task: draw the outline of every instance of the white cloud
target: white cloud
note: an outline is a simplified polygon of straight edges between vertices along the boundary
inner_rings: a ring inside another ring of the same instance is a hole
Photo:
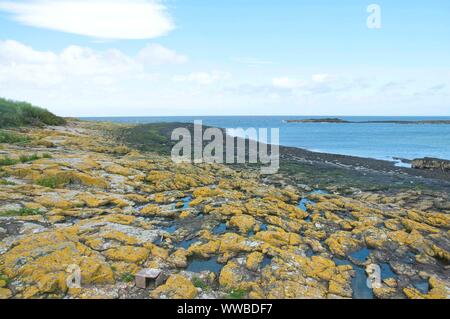
[[[396,112],[398,114],[425,113],[430,108],[423,108],[424,104],[430,105],[443,114],[449,114],[446,108],[450,87],[447,70],[426,72],[415,70],[398,74],[383,71],[381,76],[378,70],[361,74],[348,74],[346,69],[341,73],[333,72],[326,76],[316,74],[314,70],[299,76],[293,75],[290,69],[278,77],[262,77],[260,71],[253,75],[249,72],[232,75],[227,72],[205,68],[203,72],[182,73],[176,68],[150,67],[154,64],[180,63],[184,61],[180,54],[157,45],[151,45],[145,48],[147,61],[141,54],[131,55],[115,49],[101,50],[77,46],[70,46],[59,51],[38,50],[17,41],[0,41],[0,94],[5,97],[27,101],[49,108],[57,114],[74,116],[87,115],[163,115],[224,114],[286,114],[299,112],[313,114],[347,114],[359,112],[361,104],[368,107],[357,114]],[[392,86],[392,83],[401,83],[392,92],[380,91],[383,87]],[[157,50],[171,54],[154,54]],[[393,109],[392,105],[404,107]]]
[[[84,81],[103,86],[112,85],[129,77],[146,81],[152,81],[156,76],[145,71],[145,65],[151,65],[174,63],[179,64],[187,61],[186,57],[157,44],[150,45],[141,50],[137,57],[129,56],[116,49],[111,49],[103,51],[97,51],[90,48],[72,45],[58,53],[47,51],[40,51],[14,40],[0,41],[0,82],[13,82],[24,83],[41,87],[47,87],[67,81],[79,81],[82,77]],[[214,73],[205,76],[199,75],[192,75],[188,78],[206,84],[219,80],[223,75],[219,73]]]
[[[272,79],[272,84],[275,88],[286,89],[292,89],[300,87],[304,85],[304,82],[300,80],[287,77],[277,77]]]
[[[196,83],[202,85],[210,85],[217,82],[222,81],[231,80],[231,74],[227,72],[217,71],[213,71],[211,72],[194,72],[187,75],[178,75],[173,77],[173,81],[178,82],[191,82]]]
[[[140,71],[140,65],[131,58],[127,56],[120,51],[115,49],[111,49],[103,52],[98,52],[91,49],[77,46],[71,46],[63,50],[63,51],[59,56],[59,62],[63,71],[68,74],[75,75],[105,75],[120,74]]]
[[[312,76],[312,80],[315,82],[320,83],[327,82],[325,81],[329,80],[330,76],[329,74],[314,74]]]
[[[161,45],[157,44],[149,44],[138,53],[138,60],[144,64],[152,65],[169,64],[182,64],[187,62],[188,58],[184,55],[179,54],[174,51],[167,48]]]
[[[0,41],[0,82],[8,81],[10,83],[15,81],[35,85],[40,87],[58,84],[66,80],[73,80],[78,77],[93,77],[93,79],[97,79],[97,83],[112,83],[111,76],[119,77],[128,74],[139,74],[142,70],[142,66],[138,63],[118,50],[110,50],[99,52],[86,47],[72,46],[68,47],[60,53],[46,52],[36,50],[19,42],[11,40]]]
[[[11,13],[16,21],[25,25],[104,39],[149,39],[165,35],[174,29],[174,24],[165,7],[159,0],[34,0],[13,1],[0,1],[0,10]]]
[[[267,60],[264,60],[256,58],[240,57],[235,57],[237,58],[232,58],[231,61],[242,64],[253,65],[260,65],[260,66],[264,65],[268,65],[272,64],[272,62]]]

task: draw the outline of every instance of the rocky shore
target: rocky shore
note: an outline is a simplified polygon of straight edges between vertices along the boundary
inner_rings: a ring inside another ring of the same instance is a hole
[[[449,297],[450,221],[447,181],[433,176],[408,175],[405,171],[390,172],[368,165],[341,165],[343,160],[335,162],[304,156],[297,150],[284,150],[280,174],[261,177],[257,169],[219,165],[174,164],[166,155],[136,148],[129,143],[118,144],[116,132],[130,127],[113,124],[71,121],[65,126],[17,129],[12,132],[23,137],[15,142],[0,144],[0,298],[411,298],[432,299]],[[145,268],[161,270],[167,278],[160,286],[144,289],[136,288],[133,275]],[[81,271],[81,288],[68,287],[68,272],[74,266]],[[381,268],[379,285],[370,290],[365,283],[375,264]]]
[[[446,172],[450,171],[450,161],[448,160],[444,160],[433,158],[424,158],[422,159],[415,159],[412,163],[412,167],[415,168],[419,169],[436,170],[443,172],[448,171]]]

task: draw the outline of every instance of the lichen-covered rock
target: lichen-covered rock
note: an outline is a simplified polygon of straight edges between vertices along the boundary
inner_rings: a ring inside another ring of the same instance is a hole
[[[107,258],[114,261],[122,261],[130,263],[139,264],[143,263],[147,259],[149,255],[149,250],[145,248],[141,247],[127,246],[121,246],[121,247],[109,249],[104,253]]]
[[[150,215],[150,216],[154,215],[158,215],[161,211],[161,208],[157,205],[156,205],[151,204],[146,206],[140,210],[140,214],[146,215]]]
[[[351,237],[351,234],[342,231],[330,235],[330,236],[325,242],[328,246],[332,253],[341,256],[345,256],[351,251],[357,249],[360,244],[357,240]]]
[[[435,277],[429,278],[429,282],[431,289],[427,294],[420,293],[416,288],[407,287],[402,290],[409,299],[449,299],[449,294],[448,289],[444,282]]]
[[[352,281],[355,271],[351,265],[336,265],[343,258],[361,266],[371,263],[389,263],[397,277],[383,280],[382,285],[373,289],[376,298],[448,298],[449,282],[445,266],[450,259],[449,245],[450,211],[447,195],[433,190],[360,192],[356,187],[344,195],[319,193],[299,194],[313,190],[308,180],[288,186],[303,175],[287,176],[283,173],[263,177],[251,167],[237,169],[218,164],[175,164],[166,156],[131,149],[117,143],[110,133],[117,128],[114,124],[70,121],[66,127],[28,128],[21,133],[29,135],[32,141],[49,143],[51,155],[27,162],[0,167],[0,214],[6,214],[0,220],[0,296],[10,298],[103,298],[142,297],[142,291],[132,288],[133,275],[143,268],[159,268],[174,276],[151,294],[156,298],[195,297],[200,290],[199,298],[223,297],[230,292],[244,292],[248,298],[352,298]],[[39,142],[22,145],[3,143],[0,147],[3,154],[15,159],[33,154],[44,157]],[[190,259],[199,257],[225,264],[218,278],[211,271],[195,272],[183,271]],[[80,267],[82,278],[82,289],[67,287],[68,266]],[[425,294],[410,286],[419,277],[429,279],[430,291]],[[364,260],[349,255],[363,247],[371,249],[370,255]],[[309,200],[304,211],[298,207],[300,196]],[[330,185],[327,191],[342,190],[336,185]],[[176,231],[165,230],[166,226],[176,226]],[[185,198],[192,198],[187,209]]]
[[[243,277],[241,273],[240,267],[237,263],[233,262],[228,262],[222,269],[220,273],[219,280],[220,285],[224,287],[226,289],[239,289],[243,283]]]
[[[188,258],[190,254],[189,252],[184,249],[179,249],[173,253],[169,256],[168,262],[178,268],[183,268],[187,267],[188,263]]]
[[[221,246],[221,242],[217,240],[213,240],[203,244],[191,245],[188,249],[189,254],[197,255],[203,257],[203,258],[207,258],[214,254],[216,254]]]
[[[156,299],[194,299],[197,295],[197,290],[190,280],[185,277],[181,275],[171,275],[168,279],[165,284],[157,288],[151,292],[151,298]]]
[[[246,266],[249,270],[256,271],[263,260],[264,259],[264,255],[262,253],[258,252],[253,252],[247,256],[246,265]]]
[[[236,215],[231,218],[229,222],[229,225],[233,227],[237,227],[242,234],[246,234],[251,230],[252,230],[255,225],[256,221],[255,220],[252,216],[246,215]]]
[[[374,295],[379,299],[388,299],[392,297],[396,294],[397,290],[398,289],[386,286],[383,286],[379,287],[374,287],[373,290]]]
[[[37,293],[41,294],[46,293],[64,293],[67,289],[66,280],[68,276],[67,271],[68,267],[74,265],[81,270],[81,282],[84,284],[107,284],[114,283],[114,279],[112,271],[110,267],[101,255],[91,250],[86,246],[80,243],[76,234],[76,228],[73,228],[51,232],[47,232],[34,235],[21,240],[10,250],[6,253],[0,256],[0,271],[11,279],[18,278],[27,284],[35,287]]]
[[[0,300],[3,299],[8,299],[12,297],[12,293],[9,289],[5,288],[0,288]]]
[[[300,235],[294,233],[290,233],[282,231],[261,231],[263,232],[258,232],[255,236],[256,239],[263,241],[271,245],[279,247],[287,245],[297,245],[302,242],[301,241]]]
[[[152,256],[155,257],[159,258],[163,260],[167,259],[169,257],[169,253],[168,250],[153,244],[146,243],[144,246],[145,248],[149,249]]]

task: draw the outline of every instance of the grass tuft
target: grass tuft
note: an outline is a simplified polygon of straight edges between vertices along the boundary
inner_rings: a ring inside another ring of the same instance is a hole
[[[5,186],[10,185],[8,186],[17,185],[13,182],[11,182],[4,179],[0,179],[0,185],[4,185]]]
[[[2,130],[0,130],[0,143],[17,144],[23,144],[29,142],[30,139],[27,137],[23,135],[18,134],[9,132]]]
[[[201,278],[197,277],[193,277],[192,282],[196,288],[201,288],[203,290],[208,290],[209,288],[209,287]]]
[[[0,273],[0,281],[4,281],[6,285],[6,286],[10,284],[11,280],[5,275],[1,272]]]
[[[29,156],[25,155],[21,155],[19,159],[20,162],[22,163],[26,163],[34,161],[39,159],[40,157],[36,154],[34,154]]]
[[[247,297],[248,291],[244,289],[235,289],[230,291],[227,297],[227,299],[244,299]]]
[[[135,280],[135,276],[133,274],[129,273],[124,273],[126,274],[123,274],[121,279],[122,279],[123,282],[131,282]]]
[[[41,186],[50,188],[54,189],[65,185],[69,183],[70,181],[64,178],[62,178],[57,176],[54,176],[50,177],[45,177],[40,179],[36,181],[36,184]]]
[[[9,166],[14,165],[20,163],[28,163],[37,160],[41,158],[38,154],[33,154],[31,155],[22,155],[17,159],[13,159],[7,156],[3,158],[0,158],[0,166]],[[43,153],[42,158],[50,158],[52,157],[48,154],[44,154]]]
[[[0,166],[8,166],[17,164],[20,161],[11,158],[9,157],[3,157],[5,158],[0,158]]]
[[[22,208],[21,209],[15,210],[9,210],[0,212],[0,216],[4,217],[23,216],[31,216],[42,215],[40,211],[38,209]]]

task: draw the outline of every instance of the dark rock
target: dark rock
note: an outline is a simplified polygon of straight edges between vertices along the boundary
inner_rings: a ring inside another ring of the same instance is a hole
[[[426,169],[435,170],[450,171],[450,160],[445,160],[434,158],[424,158],[422,159],[416,159],[412,161],[412,168],[419,169]]]

